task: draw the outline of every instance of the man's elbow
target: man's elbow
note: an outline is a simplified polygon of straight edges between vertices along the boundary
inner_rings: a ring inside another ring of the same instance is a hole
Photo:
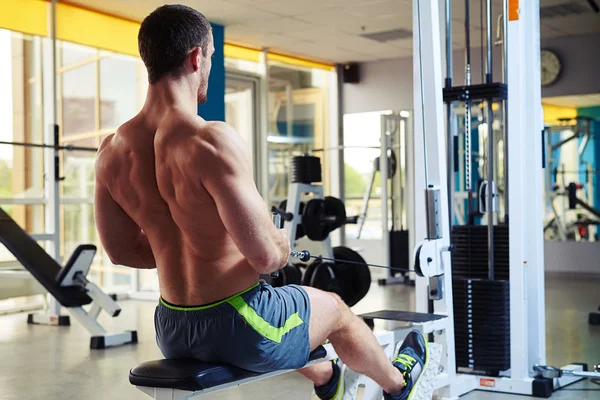
[[[274,254],[266,254],[261,256],[252,258],[248,260],[250,264],[254,270],[261,274],[266,274],[271,273],[279,269],[284,267],[285,262],[280,259]]]
[[[123,259],[122,258],[118,253],[112,252],[111,252],[107,249],[105,249],[105,251],[111,263],[115,265],[124,265]]]

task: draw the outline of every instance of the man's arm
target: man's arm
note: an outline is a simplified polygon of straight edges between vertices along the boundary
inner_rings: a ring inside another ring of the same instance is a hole
[[[94,208],[96,226],[103,246],[111,261],[115,264],[138,268],[151,269],[156,267],[156,262],[146,235],[140,228],[113,199],[107,187],[102,181],[101,177],[103,167],[102,151],[110,142],[112,135],[104,140],[98,152],[96,164],[96,178]]]
[[[111,261],[115,264],[128,266],[133,268],[148,269],[156,268],[156,263],[149,243],[145,234],[139,227],[122,209],[113,199],[106,186],[96,179],[95,200],[94,208],[96,224],[102,244]]]
[[[281,268],[286,264],[290,253],[290,245],[284,232],[275,227],[271,217],[255,185],[246,151],[235,131],[226,124],[211,124],[208,132],[204,132],[198,143],[202,147],[201,156],[196,160],[200,167],[202,184],[214,200],[223,224],[241,252],[257,272],[267,274]]]

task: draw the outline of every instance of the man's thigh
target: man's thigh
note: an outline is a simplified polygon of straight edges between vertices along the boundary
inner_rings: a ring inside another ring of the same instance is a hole
[[[333,332],[339,327],[341,319],[345,313],[350,311],[335,294],[316,289],[312,287],[302,286],[308,295],[310,302],[311,313],[309,325],[309,333],[310,347],[311,351],[323,343],[329,336]]]

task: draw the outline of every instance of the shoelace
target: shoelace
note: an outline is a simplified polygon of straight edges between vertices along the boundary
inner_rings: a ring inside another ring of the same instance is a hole
[[[395,360],[394,361],[399,363],[403,365],[405,367],[405,371],[403,372],[402,373],[405,379],[404,380],[404,386],[407,386],[407,381],[411,376],[409,372],[408,371],[412,369],[413,366],[417,363],[416,359],[406,354],[399,354]]]

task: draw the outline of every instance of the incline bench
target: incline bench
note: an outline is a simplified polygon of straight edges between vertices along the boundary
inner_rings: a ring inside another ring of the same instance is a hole
[[[97,286],[86,278],[96,252],[96,247],[92,245],[79,245],[63,268],[4,211],[0,207],[0,241],[50,294],[78,320],[92,335],[90,348],[97,349],[129,343],[137,343],[137,331],[131,331],[113,334],[108,334],[104,328],[97,322],[97,317],[103,309],[112,317],[118,316],[121,310],[117,303]],[[27,323],[36,324],[69,325],[69,316],[49,316],[45,314],[29,314]],[[82,307],[91,303],[91,308],[88,312]]]
[[[190,359],[162,359],[143,363],[131,369],[129,375],[130,383],[153,398],[159,400],[188,400],[219,391],[283,374],[291,371],[279,371],[261,374],[226,365],[212,364]],[[416,327],[421,329],[425,333],[444,329],[444,323],[448,320],[444,316],[418,313],[390,311],[380,311],[360,316],[366,320],[379,319],[410,322],[410,326],[376,333],[377,338],[390,360],[397,352],[400,344],[408,332]],[[330,343],[320,346],[311,353],[307,366],[337,358],[336,354]],[[381,399],[382,389],[370,379],[362,376],[361,383],[365,385],[363,399],[368,400]],[[430,348],[430,359],[439,358],[442,351],[442,345],[431,343]],[[436,384],[438,388],[445,383],[443,377]],[[307,399],[311,395],[307,393]]]

